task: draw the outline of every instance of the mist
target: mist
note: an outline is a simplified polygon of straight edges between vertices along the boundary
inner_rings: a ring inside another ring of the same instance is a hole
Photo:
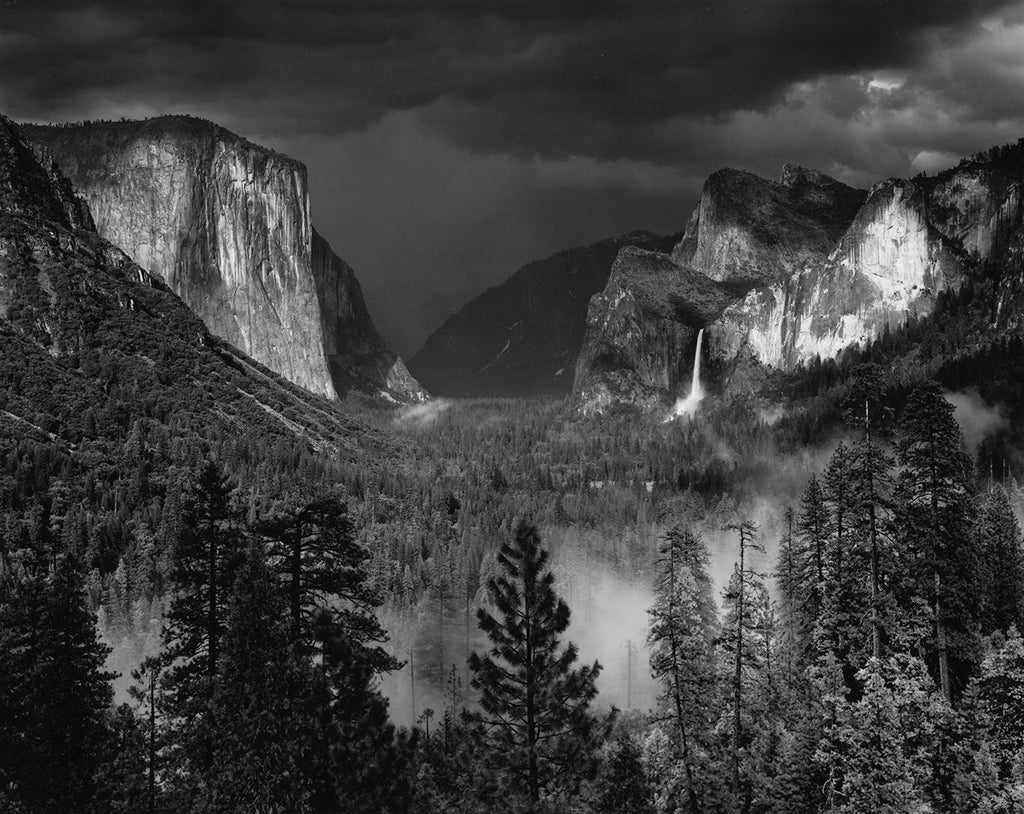
[[[394,422],[396,426],[415,429],[420,429],[432,424],[452,407],[453,401],[443,398],[436,398],[423,403],[403,407],[398,410]]]
[[[989,436],[1009,427],[1009,420],[1002,405],[990,405],[974,388],[956,392],[944,392],[944,398],[955,407],[954,416],[960,425],[968,450],[972,455],[976,454],[982,442]]]

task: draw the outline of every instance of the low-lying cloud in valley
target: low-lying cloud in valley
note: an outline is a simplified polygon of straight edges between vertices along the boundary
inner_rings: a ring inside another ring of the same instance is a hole
[[[988,404],[975,389],[971,389],[959,392],[948,392],[944,394],[947,401],[955,407],[954,416],[960,425],[968,450],[975,455],[982,442],[989,436],[1009,426],[1009,421],[1002,406]]]

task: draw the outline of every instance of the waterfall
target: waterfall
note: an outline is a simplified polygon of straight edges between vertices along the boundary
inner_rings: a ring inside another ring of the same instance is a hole
[[[692,417],[696,412],[697,407],[705,394],[700,380],[701,354],[704,330],[702,327],[698,332],[690,392],[687,396],[678,400],[674,406],[671,413],[666,421],[679,417],[685,416]]]
[[[700,381],[701,355],[704,330],[702,327],[698,333],[692,376],[691,390],[691,394],[697,394],[704,395]]]

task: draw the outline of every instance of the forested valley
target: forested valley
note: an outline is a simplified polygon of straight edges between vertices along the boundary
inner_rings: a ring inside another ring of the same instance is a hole
[[[922,321],[833,363],[811,366],[773,384],[789,406],[780,416],[755,411],[740,399],[711,398],[695,421],[665,424],[628,413],[579,419],[564,402],[545,400],[444,402],[386,411],[366,403],[349,404],[368,437],[396,436],[386,455],[351,463],[284,440],[270,446],[214,428],[197,435],[151,417],[122,396],[86,413],[74,451],[30,429],[4,436],[0,496],[3,508],[0,765],[0,808],[11,811],[245,811],[946,812],[1020,811],[1024,648],[1018,633],[1024,606],[1016,425],[1010,384],[1020,357],[1018,339],[992,343],[954,364],[943,346],[929,366],[926,347],[947,342],[966,321],[946,318],[942,332]],[[944,393],[978,386],[975,401],[1001,404],[1000,419],[969,447]],[[939,313],[962,313],[972,295],[949,298]],[[917,354],[917,378],[898,363],[909,347]]]
[[[710,363],[707,395],[694,416],[675,421],[624,407],[585,417],[571,399],[435,400],[403,407],[353,393],[338,404],[304,391],[217,337],[166,286],[88,228],[87,214],[55,168],[42,165],[8,120],[0,118],[0,295],[0,811],[22,814],[85,812],[830,812],[1010,812],[1024,810],[1024,642],[1024,556],[1020,532],[1024,345],[1017,330],[998,328],[1000,270],[979,260],[961,287],[939,294],[930,312],[832,359],[763,373],[752,388]]]

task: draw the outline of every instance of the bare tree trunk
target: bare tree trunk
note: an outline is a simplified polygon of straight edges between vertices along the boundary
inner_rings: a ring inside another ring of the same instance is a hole
[[[934,609],[940,685],[942,692],[948,703],[952,706],[953,700],[948,655],[947,631],[942,616],[941,589],[942,589],[941,576],[938,568],[933,568],[934,600]],[[939,545],[940,533],[938,511],[938,477],[933,459],[930,468],[931,484],[931,505],[933,529],[933,545]]]
[[[298,643],[301,633],[301,598],[302,560],[302,528],[301,521],[297,521],[298,525],[294,530],[294,537],[291,544],[290,561],[290,585],[289,589],[290,609],[292,618],[293,636],[294,642]]]
[[[744,611],[745,563],[745,533],[741,527],[740,532],[740,557],[739,582],[737,600],[737,629],[733,692],[734,698],[734,737],[732,761],[734,784],[738,794],[740,790],[740,765],[739,755],[742,726],[741,712],[742,696],[741,686],[742,682],[743,615]]]
[[[150,670],[149,707],[149,740],[148,747],[149,756],[148,767],[148,814],[155,814],[156,798],[156,784],[155,775],[156,751],[155,728],[156,724],[155,701],[156,668],[151,663]]]
[[[680,740],[680,749],[687,780],[689,805],[691,814],[699,814],[700,807],[696,789],[683,708],[683,692],[680,683],[678,647],[674,616],[676,592],[676,548],[672,546],[670,562],[669,629],[673,676],[673,695]]]
[[[934,603],[940,682],[942,693],[951,706],[953,702],[948,655],[947,632],[941,616],[941,601],[940,597],[941,585],[941,578],[937,569],[934,573],[934,581],[935,599]]]
[[[879,604],[879,594],[880,570],[879,559],[880,555],[877,536],[876,505],[877,499],[875,491],[875,484],[870,427],[870,419],[869,404],[865,398],[865,433],[869,487],[869,526],[871,553],[871,583],[870,590],[872,633],[872,655],[876,660],[881,658],[881,622]]]
[[[217,583],[219,577],[217,565],[218,548],[214,524],[211,517],[209,524],[210,537],[208,547],[208,571],[206,632],[208,649],[206,671],[209,676],[213,676],[216,672],[216,667],[219,654],[219,622],[217,605],[218,601]]]

